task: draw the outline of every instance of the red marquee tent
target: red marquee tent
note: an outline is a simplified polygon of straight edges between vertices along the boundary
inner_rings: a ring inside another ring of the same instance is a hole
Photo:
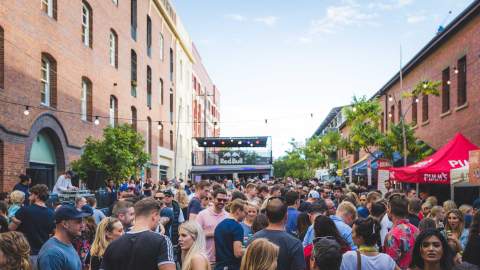
[[[402,182],[413,183],[449,184],[450,184],[450,170],[468,165],[469,151],[480,149],[472,143],[460,133],[457,133],[452,140],[432,155],[417,163],[404,167],[390,168],[390,179]]]

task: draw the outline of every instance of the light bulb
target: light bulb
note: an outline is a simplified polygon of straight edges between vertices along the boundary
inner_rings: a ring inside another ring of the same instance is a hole
[[[448,79],[447,84],[450,85],[451,83],[450,79],[449,81]]]
[[[388,114],[389,118],[392,118],[392,114],[390,113]]]
[[[390,95],[388,99],[391,103],[393,101],[393,97]]]
[[[457,74],[459,73],[459,70],[456,68],[454,68],[454,73]]]
[[[424,83],[423,86],[424,89],[428,88],[427,87],[427,83]]]
[[[29,111],[29,106],[26,106],[26,109],[24,111],[24,115],[27,116],[28,116],[30,112]]]
[[[353,107],[352,111],[355,112],[357,111],[356,107]]]
[[[419,101],[419,99],[417,97],[415,100],[415,103],[418,103]]]
[[[158,123],[157,129],[158,127],[158,130],[162,130],[163,127],[160,120]]]
[[[94,124],[97,125],[101,124],[100,123],[98,116],[97,115],[94,121]]]

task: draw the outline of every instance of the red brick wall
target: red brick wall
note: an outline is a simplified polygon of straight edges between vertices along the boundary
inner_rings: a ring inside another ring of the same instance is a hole
[[[138,1],[137,24],[137,41],[132,39],[130,33],[130,1],[118,1],[120,5],[116,6],[111,1],[99,0],[88,1],[93,11],[93,48],[84,47],[81,37],[81,1],[59,1],[57,21],[42,12],[39,5],[32,4],[30,0],[3,1],[0,10],[0,25],[5,31],[5,89],[0,89],[0,99],[36,106],[40,106],[40,81],[41,53],[46,52],[52,55],[57,63],[57,110],[80,113],[81,77],[85,76],[91,79],[93,96],[93,115],[108,116],[110,95],[115,95],[118,101],[118,118],[131,118],[131,105],[137,107],[138,131],[146,136],[147,124],[146,120],[148,116],[154,121],[162,120],[165,134],[176,128],[168,122],[169,102],[160,105],[159,79],[162,78],[164,83],[164,100],[168,101],[169,90],[176,92],[169,75],[169,49],[173,48],[175,54],[174,37],[165,21],[155,7],[150,1]],[[88,136],[100,137],[109,119],[102,119],[99,126],[81,120],[79,115],[54,112],[65,131],[69,144],[80,148]],[[0,103],[0,125],[11,132],[28,134],[31,126],[35,120],[44,110],[32,109],[28,117],[23,116],[24,107]],[[13,147],[5,142],[5,180],[7,186],[13,174],[25,171],[23,165],[12,165],[13,156],[21,157],[23,164],[24,152],[18,152],[22,146]],[[115,30],[119,37],[118,70],[109,64],[109,34],[111,28]],[[137,74],[138,82],[136,99],[130,95],[130,52],[133,48],[137,54]],[[148,109],[146,98],[146,74],[147,64],[152,68],[152,109]],[[152,57],[148,57],[146,51],[146,22],[147,12],[152,20]],[[152,132],[152,162],[157,164],[157,155],[158,135],[157,122],[154,122]],[[160,62],[159,49],[160,32],[164,37],[164,60]],[[152,174],[156,179],[157,173],[155,166]],[[67,161],[79,158],[67,156]],[[130,121],[120,119],[120,123]]]

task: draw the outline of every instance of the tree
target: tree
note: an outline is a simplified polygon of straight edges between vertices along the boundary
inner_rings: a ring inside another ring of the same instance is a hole
[[[382,135],[379,128],[381,108],[378,100],[368,100],[365,96],[358,98],[354,96],[352,105],[344,109],[346,116],[346,123],[350,128],[350,132],[348,140],[350,144],[347,148],[354,151],[364,150],[367,153],[372,154],[375,147],[377,147]]]
[[[289,143],[291,144],[292,150],[286,152],[286,155],[283,156],[274,161],[273,165],[274,169],[274,173],[276,177],[291,177],[299,179],[306,179],[310,178],[314,176],[314,170],[308,164],[305,155],[304,151],[305,147],[296,142],[292,139]]]
[[[121,181],[132,176],[136,176],[138,171],[144,167],[149,160],[149,155],[144,150],[145,146],[145,142],[140,134],[133,130],[130,125],[126,124],[116,127],[108,127],[103,130],[103,139],[97,140],[91,137],[87,138],[81,158],[71,163],[72,169],[80,175],[81,179],[85,179],[89,171],[104,171],[106,179],[110,179],[117,183],[121,183]]]

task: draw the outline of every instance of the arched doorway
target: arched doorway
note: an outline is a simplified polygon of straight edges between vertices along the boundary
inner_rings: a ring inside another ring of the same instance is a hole
[[[42,129],[33,140],[28,161],[29,165],[26,173],[32,178],[32,185],[39,184],[46,184],[51,190],[55,183],[55,177],[59,168],[64,166],[59,165],[59,157],[56,155],[59,151],[58,147],[61,148],[61,144],[58,144],[58,138],[52,130],[46,129]]]

